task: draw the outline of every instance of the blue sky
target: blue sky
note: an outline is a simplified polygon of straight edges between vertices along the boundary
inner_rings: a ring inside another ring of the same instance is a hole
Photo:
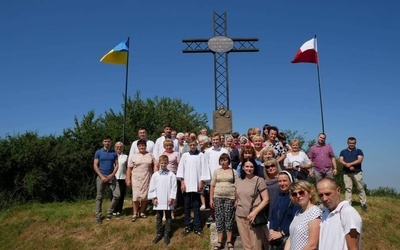
[[[183,54],[184,44],[180,41],[185,38],[212,38],[212,13],[227,11],[228,37],[256,37],[260,39],[257,45],[261,50],[257,53],[232,53],[229,57],[230,107],[233,112],[234,130],[244,134],[249,127],[261,127],[266,123],[276,125],[282,130],[290,129],[306,135],[306,139],[315,139],[321,130],[317,74],[315,64],[291,64],[292,57],[303,43],[317,34],[326,135],[337,155],[345,148],[347,136],[358,138],[358,147],[364,151],[365,159],[363,164],[365,180],[369,188],[391,186],[400,191],[398,179],[400,160],[392,159],[399,137],[400,77],[399,71],[400,45],[400,2],[395,0],[381,1],[234,1],[223,0],[205,1],[118,1],[52,1],[3,1],[0,11],[0,41],[3,57],[0,69],[0,82],[2,89],[0,93],[0,137],[33,131],[42,135],[61,134],[64,129],[73,126],[74,115],[80,118],[92,109],[99,115],[110,109],[121,110],[125,81],[125,66],[99,63],[99,59],[120,42],[130,36],[131,42],[128,92],[132,95],[139,89],[143,98],[162,97],[180,98],[195,108],[198,113],[208,113],[211,128],[214,104],[213,59],[212,54]]]

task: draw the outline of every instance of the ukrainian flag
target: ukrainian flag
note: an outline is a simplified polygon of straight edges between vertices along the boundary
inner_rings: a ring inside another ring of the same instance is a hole
[[[119,44],[111,50],[100,59],[100,62],[108,63],[113,64],[127,64],[128,54],[129,46],[128,39]]]

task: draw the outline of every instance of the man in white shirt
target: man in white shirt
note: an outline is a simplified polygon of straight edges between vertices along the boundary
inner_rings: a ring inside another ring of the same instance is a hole
[[[179,144],[176,138],[174,139],[172,139],[172,137],[171,132],[172,134],[172,126],[169,124],[168,124],[164,126],[164,130],[165,136],[162,136],[157,139],[154,146],[153,153],[153,154],[156,160],[161,155],[162,155],[165,150],[163,142],[164,144],[165,139],[171,139],[173,140],[174,145],[173,149],[175,152],[179,152]]]
[[[141,139],[146,141],[146,151],[152,153],[153,151],[154,146],[154,142],[148,139],[147,136],[147,132],[146,128],[142,127],[140,127],[138,131],[138,135],[139,139],[134,141],[131,146],[129,154],[129,158],[130,159],[132,155],[139,152],[137,145],[137,142]],[[128,164],[129,162],[129,160],[128,159]]]
[[[319,242],[319,249],[361,249],[362,220],[358,212],[350,205],[348,201],[340,201],[340,189],[332,179],[328,178],[324,178],[317,183],[318,194],[324,205],[320,229]]]

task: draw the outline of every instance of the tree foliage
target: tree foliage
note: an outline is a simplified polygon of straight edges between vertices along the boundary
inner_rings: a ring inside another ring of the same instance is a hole
[[[74,128],[65,128],[61,136],[40,136],[34,132],[27,132],[23,134],[0,139],[0,159],[1,163],[0,172],[0,209],[16,203],[23,203],[31,201],[39,202],[70,201],[86,199],[95,197],[95,175],[93,169],[93,157],[96,150],[102,147],[102,139],[104,135],[110,135],[115,141],[122,140],[123,112],[110,109],[105,114],[96,116],[95,112],[91,110],[79,120],[76,116],[74,122]],[[171,99],[166,97],[142,100],[138,91],[133,99],[128,98],[127,105],[127,120],[126,124],[127,152],[132,141],[137,139],[137,129],[142,126],[147,127],[150,139],[155,139],[160,135],[164,124],[169,123],[178,131],[198,131],[203,127],[207,127],[206,114],[197,114],[194,108],[178,99]]]

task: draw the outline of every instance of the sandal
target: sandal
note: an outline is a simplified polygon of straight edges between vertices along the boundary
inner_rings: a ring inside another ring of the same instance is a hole
[[[212,248],[214,249],[212,250],[217,250],[224,249],[224,246],[222,242],[218,242],[218,244]]]
[[[140,218],[144,218],[143,219],[147,218],[147,217],[144,213],[140,213]]]
[[[230,241],[228,242],[227,243],[228,250],[233,250],[234,248],[234,246],[232,242]]]
[[[138,216],[136,214],[132,216],[131,221],[134,222],[136,221]]]

